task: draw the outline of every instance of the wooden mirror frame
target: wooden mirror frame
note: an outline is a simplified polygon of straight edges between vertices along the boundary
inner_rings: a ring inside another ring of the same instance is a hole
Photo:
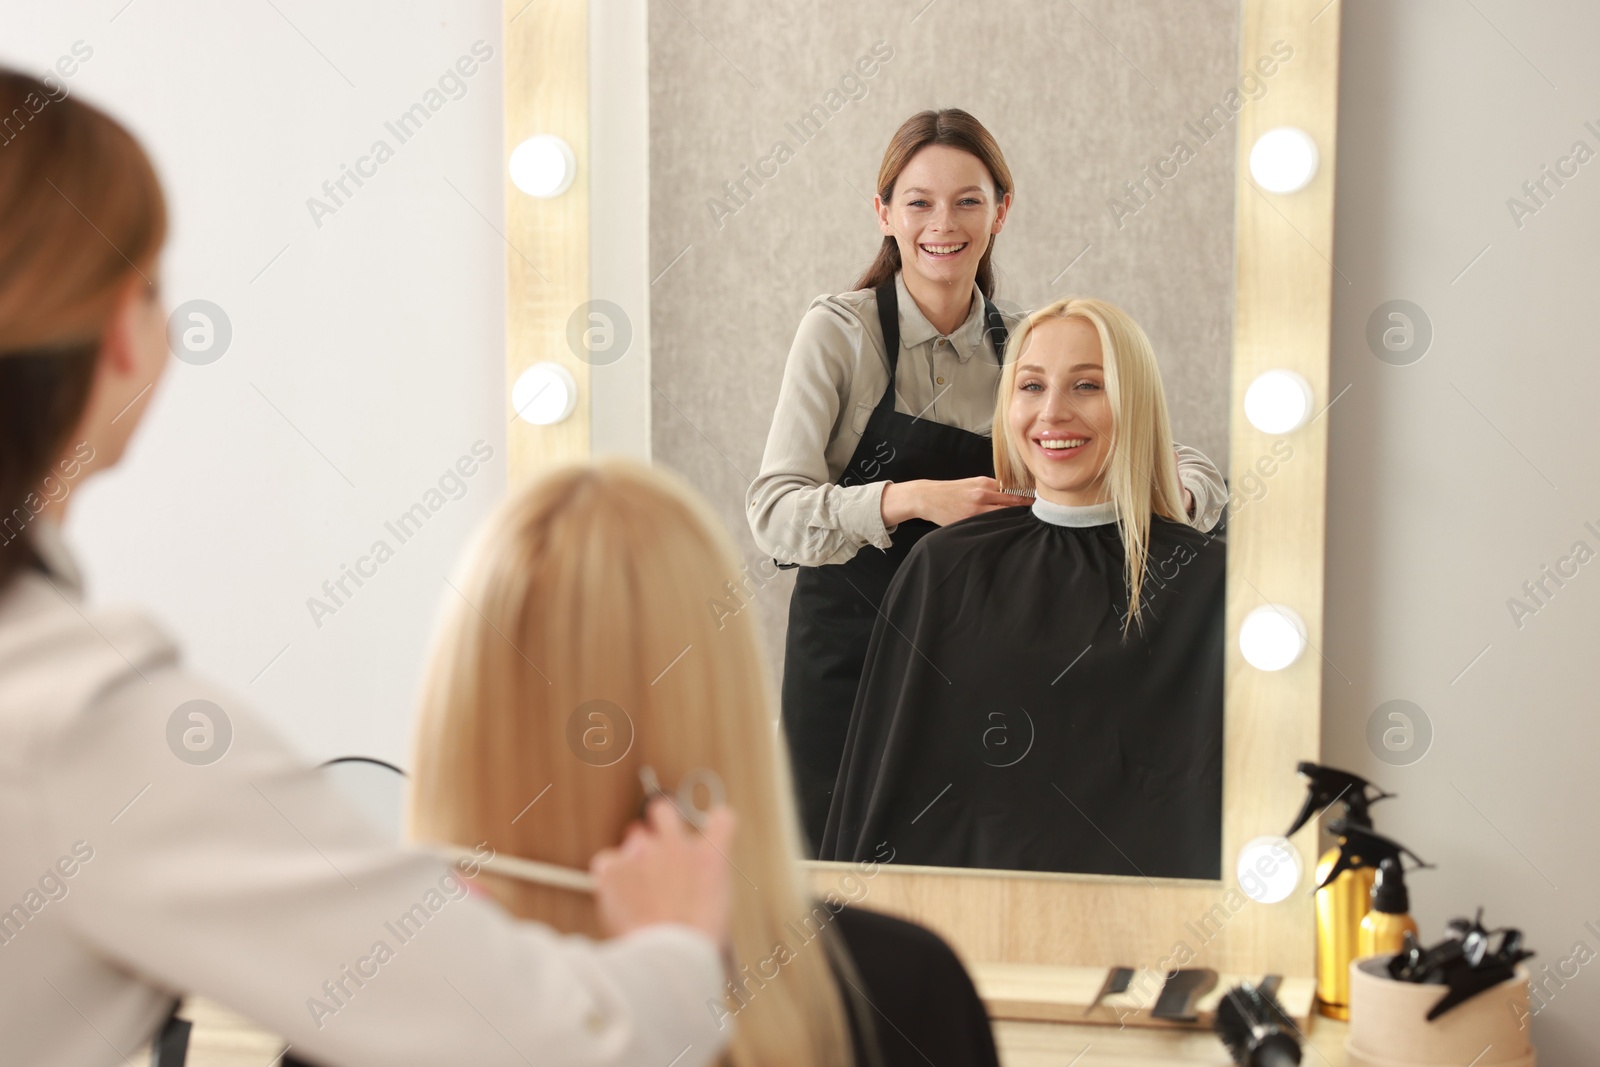
[[[1241,0],[1241,58],[1265,55],[1280,38],[1294,47],[1295,63],[1283,65],[1267,93],[1237,114],[1235,292],[1230,484],[1253,472],[1265,491],[1229,516],[1224,781],[1223,879],[1202,881],[879,866],[869,880],[866,903],[922,921],[947,937],[970,963],[1159,967],[1184,943],[1194,954],[1183,961],[1229,973],[1311,977],[1314,965],[1314,914],[1308,889],[1319,849],[1314,822],[1295,841],[1304,867],[1298,889],[1284,902],[1263,906],[1244,899],[1232,867],[1245,841],[1284,831],[1306,792],[1294,769],[1297,760],[1317,760],[1320,750],[1327,427],[1331,294],[1340,0]],[[578,179],[561,197],[536,201],[506,182],[507,292],[507,416],[512,382],[532,363],[549,359],[569,368],[578,385],[580,404],[571,419],[541,428],[513,419],[508,431],[510,479],[515,484],[548,465],[590,455],[590,370],[565,343],[568,317],[589,298],[589,16],[587,0],[507,0],[505,7],[505,152],[535,133],[558,133],[577,157]],[[1243,417],[1243,394],[1257,374],[1278,367],[1299,372],[1312,386],[1316,417],[1285,437],[1292,458]],[[1260,133],[1279,126],[1294,126],[1311,135],[1321,154],[1317,174],[1306,188],[1284,196],[1263,192],[1249,178],[1249,152]],[[1269,674],[1244,663],[1235,639],[1245,613],[1268,602],[1291,606],[1307,624],[1308,648],[1292,666]],[[816,863],[813,881],[820,894],[856,864]]]

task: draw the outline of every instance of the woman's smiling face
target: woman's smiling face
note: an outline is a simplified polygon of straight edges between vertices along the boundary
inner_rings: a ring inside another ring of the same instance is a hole
[[[896,179],[890,201],[874,198],[882,232],[897,239],[903,271],[914,271],[933,283],[950,284],[964,280],[970,285],[993,234],[1001,231],[1010,202],[1009,193],[997,200],[992,175],[977,156],[958,148],[938,144],[924,147],[909,160]]]
[[[1111,446],[1112,412],[1105,388],[1105,372],[1098,331],[1083,318],[1057,318],[1038,324],[1029,335],[1024,351],[1020,355],[1007,414],[1012,438],[1034,478],[1036,495],[1055,504],[1081,505],[1104,502],[1104,474]]]

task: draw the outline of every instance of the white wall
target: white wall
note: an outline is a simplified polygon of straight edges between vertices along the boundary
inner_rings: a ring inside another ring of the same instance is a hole
[[[1520,926],[1551,972],[1580,942],[1600,954],[1600,877],[1593,813],[1600,809],[1600,717],[1595,706],[1600,687],[1600,563],[1590,563],[1519,629],[1506,602],[1582,539],[1599,552],[1600,484],[1592,436],[1600,381],[1595,325],[1600,199],[1600,158],[1588,164],[1518,229],[1505,202],[1582,140],[1600,152],[1600,85],[1593,52],[1600,35],[1600,10],[1585,0],[1403,0],[1346,0],[1338,168],[1333,383],[1350,389],[1332,408],[1324,746],[1327,761],[1365,772],[1401,797],[1375,807],[1377,825],[1439,866],[1410,879],[1414,908],[1427,936],[1439,937],[1444,920],[1485,905],[1487,922]],[[1571,965],[1534,1027],[1543,1063],[1591,1062],[1600,1033],[1600,965]],[[1432,348],[1412,366],[1386,366],[1366,346],[1366,322],[1378,304],[1403,298],[1423,307],[1435,330]],[[1377,759],[1364,734],[1374,708],[1396,698],[1418,704],[1433,725],[1432,750],[1409,767]]]
[[[26,4],[6,2],[0,61],[40,73],[81,39],[94,53],[67,84],[129,125],[154,155],[174,215],[162,284],[170,307],[197,296],[219,303],[233,323],[233,345],[207,367],[173,361],[123,466],[74,490],[66,531],[81,552],[95,601],[145,604],[180,637],[193,668],[230,685],[317,757],[363,752],[405,762],[412,701],[435,609],[466,535],[504,491],[503,288],[500,11],[493,0],[317,3],[295,0],[220,5],[193,0],[144,0]],[[495,456],[403,546],[383,525],[415,503],[480,439]],[[481,39],[495,54],[404,144],[385,129]],[[314,624],[305,601],[382,538],[397,552],[335,615]],[[396,151],[335,215],[315,224],[305,202],[382,137]]]

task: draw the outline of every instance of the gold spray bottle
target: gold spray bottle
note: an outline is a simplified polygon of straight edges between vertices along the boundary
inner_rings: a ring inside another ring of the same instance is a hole
[[[1405,883],[1403,869],[1398,859],[1381,859],[1373,887],[1371,908],[1361,922],[1358,957],[1399,953],[1404,949],[1404,934],[1419,936],[1419,929],[1409,913],[1409,895]]]
[[[1349,964],[1357,955],[1360,925],[1368,910],[1376,860],[1370,865],[1343,859],[1344,844],[1324,852],[1316,868],[1317,1010],[1328,1018],[1348,1019]],[[1371,829],[1370,803],[1392,796],[1355,774],[1302,760],[1296,770],[1308,780],[1308,796],[1286,836],[1290,836],[1336,803],[1344,804],[1344,823]]]

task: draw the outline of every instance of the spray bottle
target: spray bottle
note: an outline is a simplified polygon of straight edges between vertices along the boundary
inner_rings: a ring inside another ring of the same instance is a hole
[[[1371,887],[1378,858],[1369,865],[1343,859],[1344,844],[1323,853],[1316,868],[1317,1001],[1320,1014],[1341,1020],[1348,1018],[1348,966],[1357,953],[1360,924],[1369,908]],[[1392,796],[1357,775],[1302,760],[1296,770],[1308,780],[1308,796],[1286,836],[1290,836],[1336,803],[1344,804],[1343,823],[1348,827],[1371,830],[1369,804]]]
[[[1358,952],[1358,958],[1382,954],[1397,954],[1403,950],[1405,933],[1415,938],[1419,936],[1419,929],[1409,913],[1409,895],[1404,881],[1403,870],[1398,860],[1385,858],[1380,863],[1372,891],[1371,908],[1361,922]]]

